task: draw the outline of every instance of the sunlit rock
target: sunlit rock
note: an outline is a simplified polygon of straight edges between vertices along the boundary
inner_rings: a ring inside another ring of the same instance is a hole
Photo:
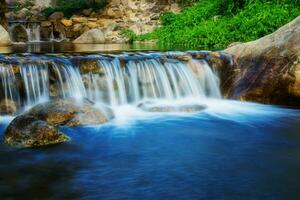
[[[105,38],[103,32],[99,29],[93,29],[84,33],[79,37],[75,40],[74,39],[73,43],[80,44],[100,44],[105,43]]]
[[[40,120],[46,121],[50,125],[58,126],[57,125],[71,126],[92,125],[96,125],[105,123],[110,121],[114,117],[113,113],[110,109],[106,107],[96,108],[93,103],[87,100],[80,102],[74,99],[67,99],[63,100],[57,99],[46,103],[37,105],[27,112],[26,111],[25,115],[32,116]]]
[[[234,63],[233,67],[229,67],[221,70],[227,74],[227,76],[222,82],[227,85],[224,89],[224,94],[229,97],[243,100],[260,102],[265,103],[280,104],[294,106],[300,106],[299,79],[299,69],[298,65],[300,54],[300,16],[272,34],[252,42],[237,44],[225,50],[226,53],[232,54]]]
[[[64,19],[62,19],[61,22],[64,26],[69,27],[73,25],[73,24],[72,20]]]
[[[57,128],[48,124],[44,121],[42,121],[31,116],[25,115],[21,115],[13,120],[8,127],[5,133],[4,138],[4,143],[11,146],[16,147],[36,147],[55,144],[62,143],[69,141],[69,137],[60,132]]]
[[[0,46],[8,46],[12,44],[10,43],[12,43],[8,32],[0,25]]]

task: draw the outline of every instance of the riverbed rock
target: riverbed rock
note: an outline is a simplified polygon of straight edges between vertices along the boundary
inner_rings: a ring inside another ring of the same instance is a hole
[[[279,104],[293,106],[300,106],[300,75],[299,71],[300,55],[300,16],[293,21],[271,34],[255,41],[233,45],[224,51],[232,55],[233,55],[233,66],[223,69],[227,74],[227,77],[222,81],[224,95],[230,98],[274,104]]]
[[[32,116],[40,120],[46,121],[49,125],[58,126],[58,125],[63,126],[74,126],[93,125],[97,125],[102,124],[108,122],[114,117],[113,113],[110,109],[106,107],[96,108],[93,103],[88,100],[80,101],[73,99],[57,99],[46,103],[40,104],[32,108],[32,109],[25,113],[25,115]]]
[[[105,38],[103,32],[99,29],[92,29],[84,33],[75,40],[74,39],[73,43],[78,44],[101,44],[105,43]]]
[[[178,105],[162,104],[154,102],[148,101],[147,101],[139,104],[138,107],[144,111],[149,112],[158,112],[169,113],[173,112],[180,113],[193,113],[200,112],[207,108],[205,105],[196,104]]]
[[[31,116],[25,115],[21,115],[13,120],[10,124],[6,130],[4,137],[4,143],[11,146],[16,147],[26,148],[31,147],[36,147],[55,144],[62,143],[69,141],[69,137],[60,132],[57,128],[48,124],[44,121],[42,121]]]
[[[10,38],[9,33],[3,28],[4,27],[0,25],[0,46],[8,46],[12,44],[12,42]]]

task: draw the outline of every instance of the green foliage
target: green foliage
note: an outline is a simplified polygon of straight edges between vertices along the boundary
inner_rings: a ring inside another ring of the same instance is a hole
[[[27,0],[23,3],[21,3],[17,2],[14,8],[14,12],[17,12],[24,8],[31,9],[34,5],[33,1],[31,0]]]
[[[131,42],[138,39],[138,37],[132,30],[128,29],[125,29],[122,31],[122,35],[128,38]]]
[[[231,43],[237,41],[242,42],[254,40],[273,32],[281,26],[292,20],[300,14],[300,0],[202,0],[191,7],[186,8],[179,14],[164,13],[161,17],[162,27],[157,29],[151,33],[134,37],[135,40],[150,40],[155,39],[159,40],[160,44],[171,45],[183,45],[190,47],[216,49],[223,49]]]
[[[43,11],[44,15],[47,16],[51,15],[52,13],[57,11],[62,12],[68,17],[72,16],[75,12],[82,11],[80,10],[91,8],[95,9],[99,9],[103,8],[106,4],[106,0],[57,0],[57,6],[53,8],[52,7],[48,8]]]

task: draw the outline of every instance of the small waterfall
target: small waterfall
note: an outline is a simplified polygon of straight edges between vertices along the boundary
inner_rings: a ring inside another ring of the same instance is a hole
[[[48,67],[46,63],[41,62],[39,63],[30,63],[22,64],[20,67],[21,76],[24,84],[26,100],[26,107],[31,107],[38,103],[44,102],[48,100],[49,100],[49,80]]]
[[[188,64],[194,73],[197,79],[200,84],[195,84],[197,85],[201,86],[200,87],[205,89],[205,95],[208,97],[217,98],[221,98],[221,93],[219,87],[220,82],[219,78],[216,73],[215,71],[214,73],[208,64],[205,60],[196,60],[194,59],[190,61],[189,62]]]
[[[60,91],[60,95],[64,98],[72,97],[78,99],[83,99],[86,95],[85,87],[84,86],[79,70],[72,65],[71,63],[64,59],[60,59],[56,60],[52,60],[52,67],[57,79]]]
[[[7,111],[9,109],[9,105],[14,104],[13,106],[18,107],[16,108],[20,107],[20,98],[18,89],[16,84],[16,78],[14,72],[13,65],[11,64],[2,64],[0,62],[0,109],[0,113]]]
[[[40,24],[36,23],[32,23],[28,24],[28,25],[26,29],[28,37],[28,42],[38,42],[42,41],[40,39]]]
[[[170,101],[185,99],[221,98],[219,87],[219,81],[218,77],[205,60],[193,59],[187,62],[161,56],[145,55],[134,55],[120,54],[122,55],[98,56],[42,56],[24,55],[20,57],[13,56],[9,58],[2,57],[2,61],[0,61],[0,103],[3,100],[10,100],[16,103],[18,107],[27,109],[41,102],[47,101],[52,98],[67,98],[71,97],[80,100],[87,98],[99,104],[106,104],[110,106],[120,106],[130,104],[136,104],[141,101],[154,100],[166,100]],[[11,60],[17,60],[17,64],[7,64]]]
[[[119,60],[115,59],[111,62],[110,62],[106,60],[99,60],[100,65],[102,66],[104,70],[107,83],[107,90],[109,94],[110,100],[110,104],[113,105],[117,105],[121,104],[122,105],[127,103],[127,99],[124,80],[123,71],[121,68]]]

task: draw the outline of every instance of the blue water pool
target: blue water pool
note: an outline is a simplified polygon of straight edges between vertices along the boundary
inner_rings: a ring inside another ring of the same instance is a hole
[[[13,149],[0,145],[0,199],[152,199],[268,199],[272,200],[281,199],[300,199],[300,111],[262,105],[224,101],[217,101],[208,106],[208,110],[192,115],[155,115],[140,117],[133,117],[129,120],[116,120],[109,124],[97,127],[60,128],[73,138],[71,143],[36,149]],[[3,117],[0,130],[2,136],[7,122]]]

